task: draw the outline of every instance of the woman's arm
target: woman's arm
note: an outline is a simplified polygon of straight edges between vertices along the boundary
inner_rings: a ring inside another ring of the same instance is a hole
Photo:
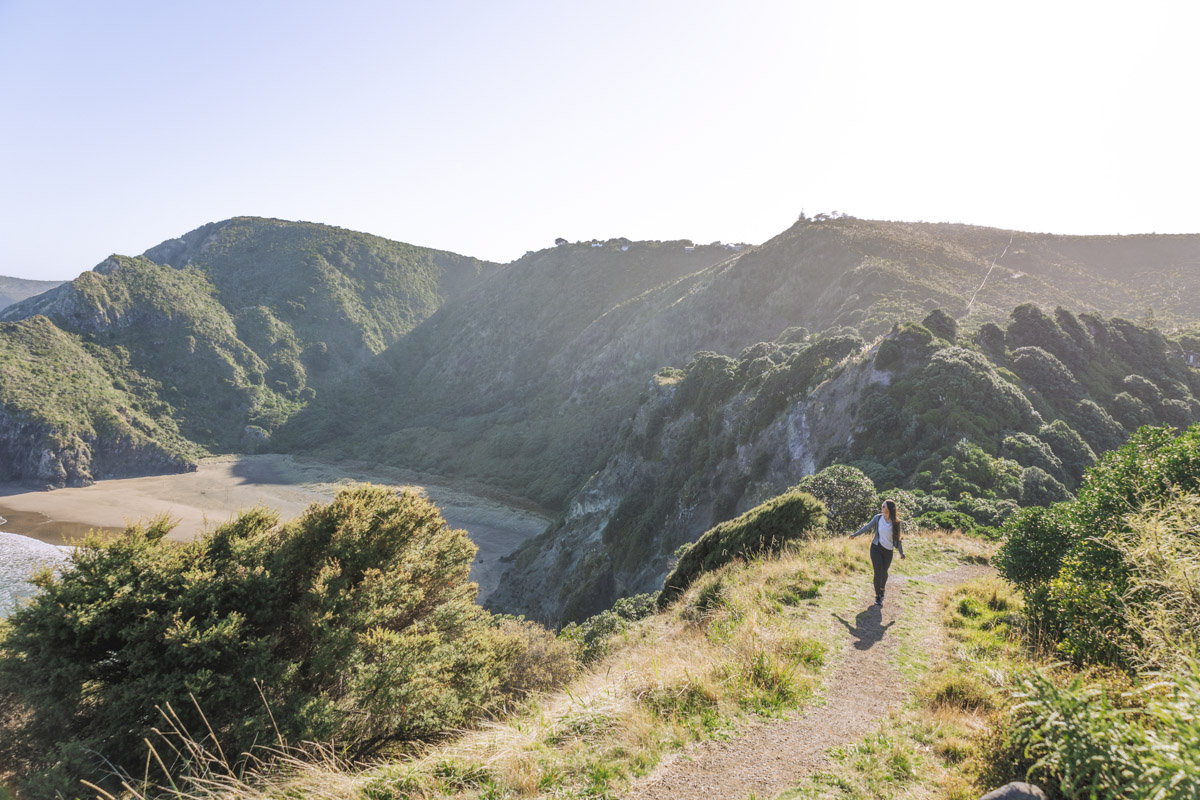
[[[874,527],[876,520],[881,516],[877,514],[867,523],[849,537],[852,538],[864,533],[873,528]]]
[[[903,548],[902,541],[901,529],[903,526],[903,522],[898,521],[895,526],[896,529],[894,535],[896,549],[902,559],[906,558]]]

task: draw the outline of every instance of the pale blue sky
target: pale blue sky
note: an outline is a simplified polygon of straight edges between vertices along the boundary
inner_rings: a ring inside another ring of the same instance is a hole
[[[73,2],[0,0],[0,276],[71,278],[113,252],[135,253],[205,223],[244,214],[319,221],[502,262],[551,244],[554,238],[630,237],[761,242],[790,225],[799,213],[838,210],[862,217],[960,222],[1066,233],[1198,232],[1200,16],[1193,3],[741,2],[253,2]]]

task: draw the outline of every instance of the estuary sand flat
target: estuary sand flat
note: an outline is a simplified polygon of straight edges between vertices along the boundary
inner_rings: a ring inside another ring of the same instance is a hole
[[[90,528],[118,530],[131,523],[165,513],[178,522],[170,538],[188,540],[233,518],[241,510],[260,505],[276,510],[285,521],[299,515],[312,503],[329,501],[339,489],[363,480],[395,487],[411,486],[425,490],[453,527],[466,529],[480,549],[472,573],[484,598],[496,588],[504,566],[499,559],[516,549],[527,538],[543,531],[549,519],[539,510],[499,496],[484,496],[473,488],[434,484],[403,472],[366,467],[333,465],[281,455],[215,457],[203,460],[196,472],[101,481],[87,487],[40,491],[16,484],[0,484],[0,529],[59,545],[82,535]]]

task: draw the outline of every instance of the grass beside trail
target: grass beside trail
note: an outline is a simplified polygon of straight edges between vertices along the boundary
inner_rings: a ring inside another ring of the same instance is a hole
[[[784,800],[814,800],[830,798],[849,800],[889,797],[919,797],[972,800],[1012,778],[998,772],[992,738],[1006,697],[1004,689],[1006,677],[1031,662],[1020,639],[1022,601],[1010,585],[995,577],[983,577],[954,588],[927,587],[926,594],[936,594],[937,622],[945,633],[945,647],[936,652],[927,647],[918,655],[913,648],[901,647],[899,659],[914,682],[915,690],[911,701],[884,721],[876,732],[856,743],[833,751],[831,768],[814,775],[780,797]]]
[[[758,719],[787,716],[813,701],[823,676],[835,667],[846,644],[829,617],[859,608],[871,573],[865,545],[840,538],[796,545],[779,556],[731,564],[698,579],[677,604],[613,637],[609,654],[585,670],[560,692],[533,698],[503,717],[445,742],[409,752],[398,752],[374,766],[344,764],[329,749],[294,750],[259,770],[236,776],[222,775],[218,764],[191,786],[181,786],[177,797],[246,799],[291,796],[332,800],[398,800],[414,798],[617,797],[665,756],[699,740],[733,737]],[[992,546],[963,536],[930,533],[909,537],[907,562],[896,561],[898,574],[928,574],[962,563],[985,561]]]

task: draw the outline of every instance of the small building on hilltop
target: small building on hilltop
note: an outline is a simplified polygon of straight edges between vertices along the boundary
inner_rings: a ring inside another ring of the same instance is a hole
[[[1200,354],[1192,351],[1184,351],[1181,355],[1184,359],[1187,366],[1195,368],[1200,368]]]

